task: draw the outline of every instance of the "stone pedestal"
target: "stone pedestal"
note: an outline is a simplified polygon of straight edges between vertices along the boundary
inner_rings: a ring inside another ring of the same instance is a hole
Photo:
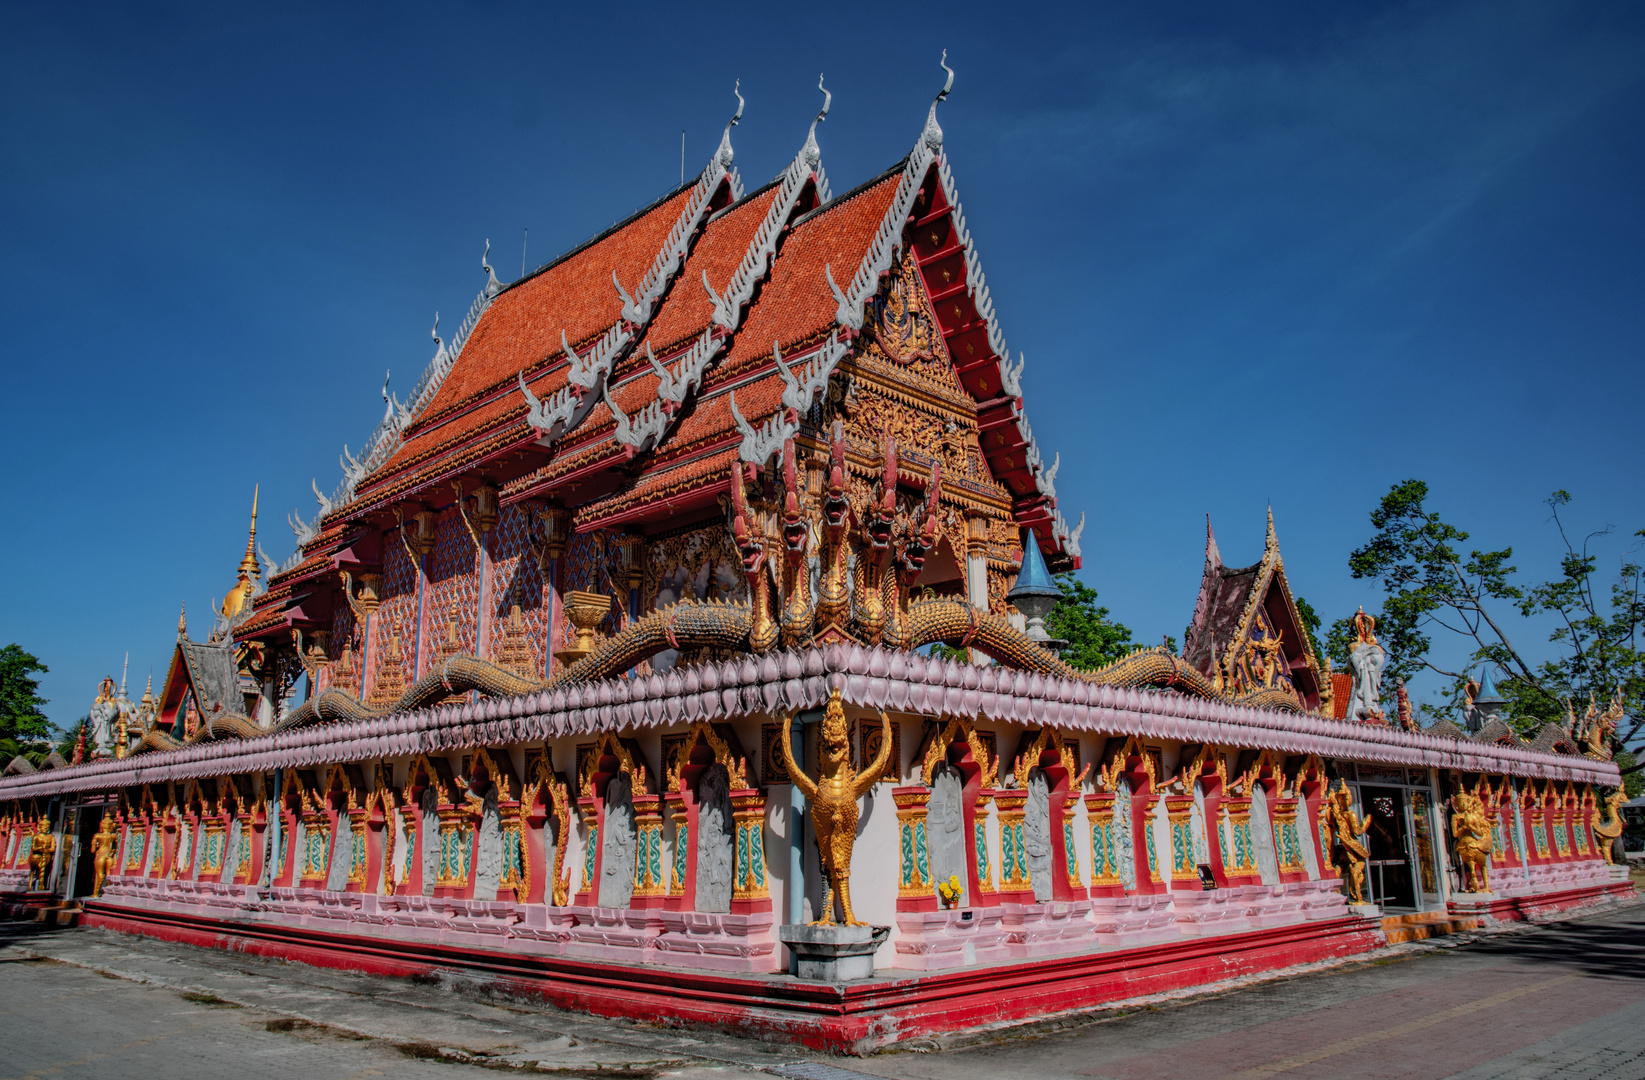
[[[1094,934],[1104,947],[1126,948],[1174,940],[1180,937],[1169,892],[1139,893],[1094,897],[1090,900]]]
[[[1089,949],[1093,928],[1089,918],[1092,902],[1087,900],[1024,904],[1008,903],[1001,905],[1001,924],[1010,956],[1025,958]]]
[[[899,910],[896,916],[899,934],[896,944],[896,967],[918,970],[938,970],[963,967],[1009,959],[1010,953],[1006,944],[1006,931],[1001,927],[1002,913],[1000,907],[973,907],[956,909]]]
[[[1346,904],[1346,897],[1341,890],[1338,878],[1325,878],[1285,884],[1287,897],[1300,897],[1300,911],[1304,920],[1319,921],[1342,917]]]
[[[797,960],[797,976],[802,979],[831,982],[843,982],[871,978],[874,972],[874,955],[878,948],[889,936],[890,928],[874,926],[817,926],[798,924],[780,926],[778,935]]]
[[[564,948],[564,955],[635,964],[651,960],[650,952],[664,929],[662,908],[612,908],[574,905],[561,909],[575,920]]]
[[[775,917],[768,907],[748,914],[666,910],[659,914],[663,929],[654,944],[653,961],[687,967],[736,972],[772,972],[780,969],[780,959],[770,931]]]
[[[1178,931],[1186,937],[1206,936],[1233,932],[1249,928],[1249,923],[1245,916],[1239,887],[1194,891],[1183,889],[1173,891],[1174,911]]]

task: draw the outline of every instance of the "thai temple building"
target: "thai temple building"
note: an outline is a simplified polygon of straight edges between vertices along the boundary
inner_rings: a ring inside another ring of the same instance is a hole
[[[251,535],[234,584],[203,631],[181,618],[166,678],[134,703],[111,679],[99,695],[84,761],[35,770],[19,758],[0,779],[0,891],[13,906],[78,905],[81,923],[382,973],[464,970],[513,992],[605,1014],[715,1025],[854,1052],[929,1032],[1018,1019],[1370,950],[1436,922],[1521,919],[1634,895],[1611,855],[1620,780],[1599,710],[1522,742],[1482,684],[1467,725],[1417,730],[1402,690],[1385,707],[1374,621],[1363,616],[1351,671],[1335,672],[1314,651],[1286,579],[1271,515],[1260,562],[1226,568],[1213,538],[1182,650],[1143,649],[1095,672],[1064,664],[1043,623],[1061,573],[1081,567],[1080,531],[1057,501],[1058,458],[1041,449],[960,202],[937,117],[951,72],[901,162],[836,194],[817,137],[828,98],[780,176],[749,187],[734,168],[733,119],[699,176],[512,285],[493,274],[404,403],[386,392],[382,420],[299,536],[296,553],[276,567]]]

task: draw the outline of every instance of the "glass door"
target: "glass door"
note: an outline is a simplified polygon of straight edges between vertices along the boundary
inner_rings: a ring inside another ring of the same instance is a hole
[[[1437,854],[1439,845],[1434,835],[1436,817],[1432,810],[1429,791],[1421,789],[1408,791],[1413,842],[1412,849],[1416,866],[1415,879],[1418,889],[1422,908],[1444,908]]]
[[[1401,788],[1364,786],[1359,790],[1369,825],[1368,834],[1367,885],[1371,900],[1388,909],[1416,909],[1417,903],[1410,858],[1410,830],[1406,810],[1406,792]]]

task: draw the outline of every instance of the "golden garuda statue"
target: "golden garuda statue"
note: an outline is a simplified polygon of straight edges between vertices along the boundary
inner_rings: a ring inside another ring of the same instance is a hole
[[[95,898],[101,896],[108,874],[115,866],[119,841],[113,816],[106,812],[101,821],[99,829],[92,841],[94,881],[91,895]]]
[[[820,917],[810,925],[834,925],[834,895],[839,895],[843,926],[866,925],[854,917],[850,897],[850,869],[856,829],[859,817],[857,800],[886,773],[893,741],[887,714],[880,712],[883,737],[875,759],[860,773],[852,767],[848,731],[839,690],[835,689],[828,700],[818,742],[819,772],[816,781],[806,775],[792,755],[790,743],[793,716],[785,717],[779,751],[791,778],[808,800],[825,883]]]
[[[1452,797],[1451,832],[1455,842],[1455,850],[1465,876],[1465,890],[1469,892],[1489,892],[1489,858],[1495,850],[1491,827],[1479,795],[1458,789]]]
[[[1370,820],[1361,818],[1352,806],[1353,797],[1345,781],[1339,781],[1340,786],[1328,796],[1325,803],[1326,825],[1330,835],[1330,858],[1342,874],[1347,887],[1349,903],[1364,903],[1364,881],[1368,850],[1358,838],[1368,830]]]
[[[32,838],[29,856],[29,888],[33,890],[46,888],[56,849],[56,840],[52,833],[49,818],[42,813]]]

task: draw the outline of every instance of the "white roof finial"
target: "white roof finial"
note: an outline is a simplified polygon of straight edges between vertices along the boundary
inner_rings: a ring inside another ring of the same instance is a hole
[[[940,149],[943,139],[943,132],[937,121],[936,114],[937,105],[944,101],[952,89],[955,71],[946,64],[946,48],[938,65],[947,73],[945,83],[934,99],[930,109],[923,137],[930,149],[934,152]]]
[[[802,152],[808,164],[815,165],[820,159],[820,148],[815,141],[815,131],[817,124],[825,120],[831,107],[832,94],[824,85],[824,76],[820,72],[819,77],[818,88],[825,96],[823,106],[811,124]]]
[[[482,257],[481,264],[488,277],[484,290],[485,295],[489,298],[493,298],[502,290],[502,285],[488,261],[489,251],[489,237],[485,241],[485,247]]]
[[[730,135],[731,129],[739,123],[744,111],[745,100],[740,93],[740,78],[734,85],[734,94],[738,101],[738,106],[736,111],[725,126],[720,144],[716,152],[716,160],[723,169],[729,169],[734,161],[734,153],[732,147]]]

